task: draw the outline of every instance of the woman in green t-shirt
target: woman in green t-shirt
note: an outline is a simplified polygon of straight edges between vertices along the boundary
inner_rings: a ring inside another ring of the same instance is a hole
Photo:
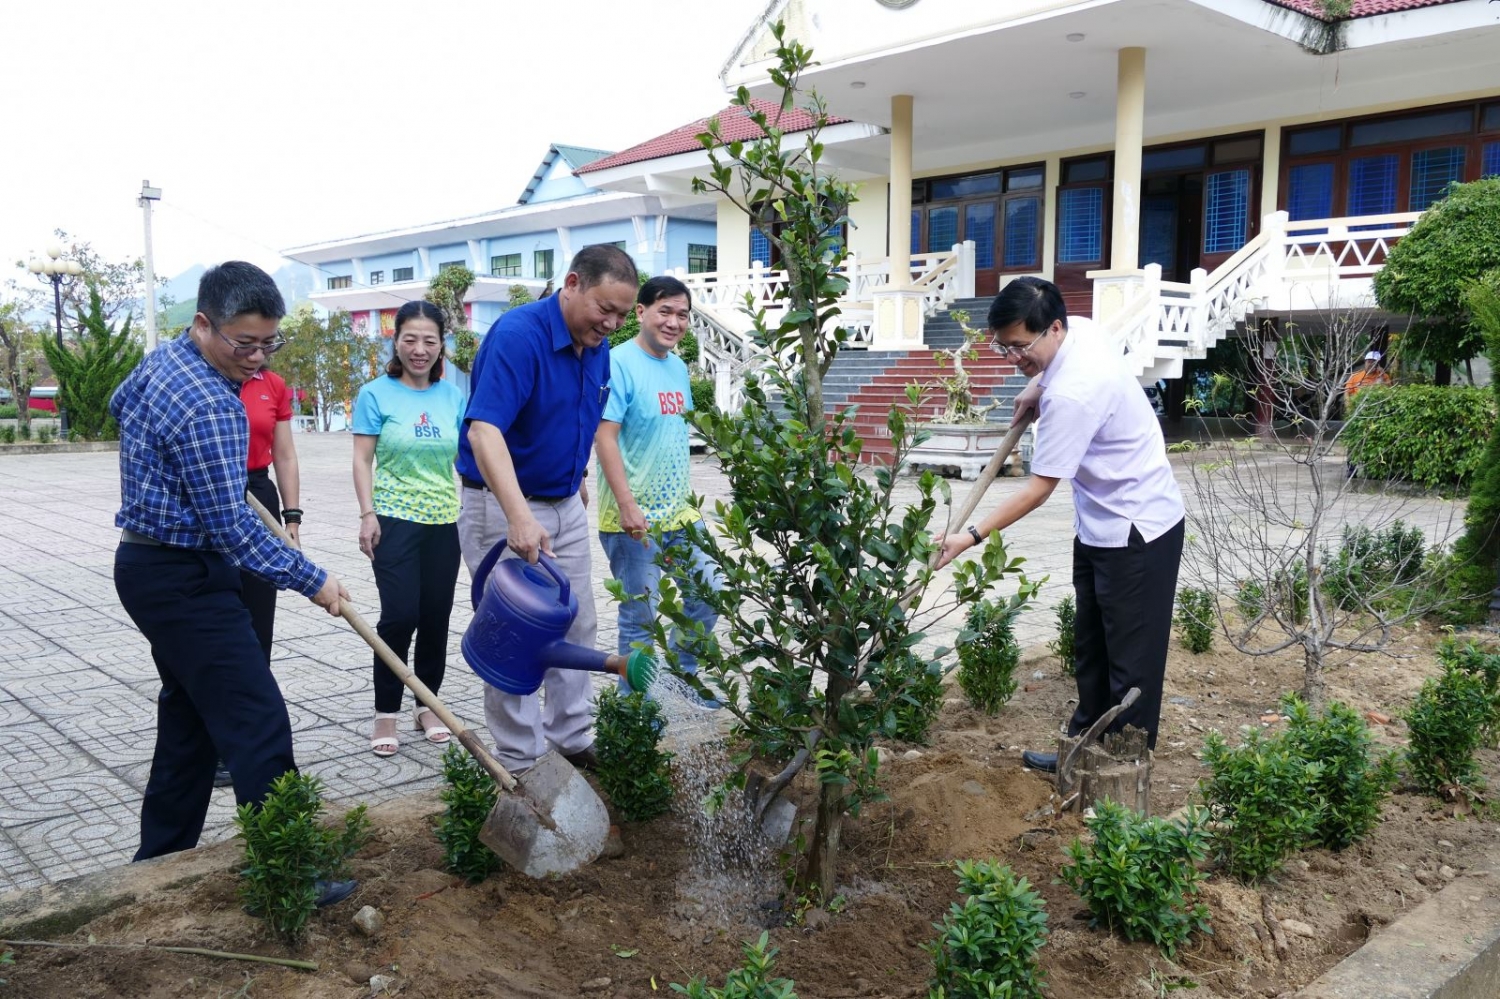
[[[457,525],[459,504],[453,472],[464,401],[459,389],[442,380],[444,324],[442,313],[425,300],[404,304],[396,314],[392,353],[385,374],[361,388],[354,410],[354,486],[360,506],[359,547],[371,559],[382,606],[376,632],[406,662],[415,635],[414,674],[436,693],[445,673],[449,625],[460,559]],[[391,756],[399,749],[398,728],[404,684],[377,657],[374,661],[375,714],[370,748],[378,756]],[[415,726],[432,743],[445,744],[452,734],[431,711],[418,703],[413,705]]]

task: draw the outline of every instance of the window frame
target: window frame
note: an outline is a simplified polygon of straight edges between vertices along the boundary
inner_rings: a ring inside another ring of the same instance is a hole
[[[351,289],[353,285],[353,277],[350,275],[334,275],[327,278],[327,290],[331,291]]]
[[[489,277],[524,277],[522,270],[523,264],[521,251],[511,253],[491,255]],[[501,263],[501,261],[513,261],[513,263]]]
[[[374,270],[369,272],[369,276],[368,285],[373,286],[380,285],[384,283],[385,274],[384,270]]]
[[[415,267],[392,267],[392,283],[398,283],[415,280]]]

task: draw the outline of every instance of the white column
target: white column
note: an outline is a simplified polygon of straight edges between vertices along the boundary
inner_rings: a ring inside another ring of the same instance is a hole
[[[910,286],[911,197],[913,167],[912,162],[913,97],[909,95],[894,95],[891,100],[892,123],[890,134],[890,170],[888,274],[887,286],[891,288],[905,288]]]
[[[1127,47],[1118,51],[1118,68],[1111,259],[1110,267],[1112,271],[1136,270],[1139,265],[1139,236],[1142,150],[1144,130],[1145,83],[1145,48]]]

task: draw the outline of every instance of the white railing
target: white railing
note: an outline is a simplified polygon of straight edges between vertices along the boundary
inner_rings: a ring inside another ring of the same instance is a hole
[[[1149,265],[1133,275],[1101,275],[1095,282],[1095,312],[1105,329],[1120,340],[1138,375],[1145,380],[1178,376],[1183,358],[1201,357],[1256,309],[1292,309],[1295,299],[1313,307],[1328,302],[1341,286],[1355,285],[1346,300],[1368,295],[1368,279],[1382,267],[1390,250],[1420,216],[1420,212],[1290,222],[1285,211],[1265,216],[1260,233],[1211,273],[1196,268],[1187,284],[1161,281],[1159,265]]]

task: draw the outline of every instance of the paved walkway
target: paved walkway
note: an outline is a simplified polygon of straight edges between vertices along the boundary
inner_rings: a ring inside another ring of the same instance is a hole
[[[105,452],[0,457],[0,892],[56,881],[129,861],[138,843],[138,812],[154,742],[157,678],[146,644],[120,607],[112,583],[112,559],[119,535],[112,522],[118,505],[117,454]],[[297,595],[281,595],[273,667],[288,702],[299,766],[324,780],[330,799],[372,803],[432,787],[439,783],[441,750],[403,728],[400,754],[381,760],[367,750],[372,701],[370,651],[343,621],[328,616]],[[361,612],[373,623],[379,610],[369,564],[357,549],[357,509],[350,480],[350,438],[342,434],[298,435],[305,523],[302,536],[310,557],[345,580]],[[1051,501],[1007,534],[1012,556],[1024,556],[1032,575],[1052,575],[1040,602],[1023,615],[1016,630],[1023,645],[1048,640],[1055,630],[1052,607],[1069,589],[1072,507],[1065,484]],[[464,666],[458,640],[469,622],[467,572],[461,570],[450,639],[450,667],[441,694],[457,715],[471,725],[482,725],[481,682]],[[232,837],[233,794],[224,788],[215,792],[204,841]],[[604,555],[596,551],[594,580],[600,615],[600,647],[614,647],[614,609],[603,589]],[[728,495],[724,480],[706,460],[697,458],[695,485],[711,498]],[[1022,480],[999,480],[981,508],[986,510]],[[960,621],[952,615],[930,634],[948,644]],[[1430,512],[1439,520],[1451,519],[1452,505],[1434,502]],[[968,483],[952,482],[956,504],[967,494]],[[917,492],[909,479],[898,490],[907,499]]]

